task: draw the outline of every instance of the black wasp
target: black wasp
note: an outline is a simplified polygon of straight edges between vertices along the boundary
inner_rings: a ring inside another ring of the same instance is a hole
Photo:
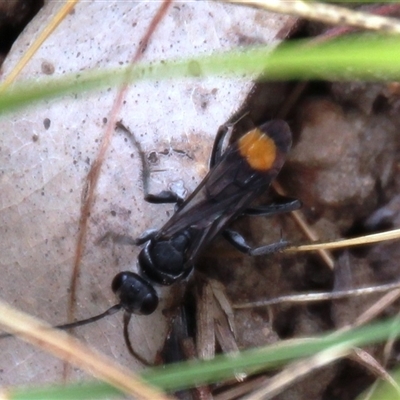
[[[209,172],[195,190],[185,201],[172,192],[163,192],[158,195],[149,195],[146,200],[157,203],[168,202],[177,202],[178,209],[160,230],[154,231],[136,240],[136,244],[145,244],[138,257],[139,274],[128,271],[117,274],[112,283],[112,288],[120,300],[119,307],[130,313],[149,315],[158,307],[158,298],[154,285],[170,285],[186,278],[192,271],[196,261],[204,248],[220,233],[241,251],[251,255],[262,255],[286,246],[285,242],[253,248],[247,245],[240,233],[224,228],[237,217],[247,212],[260,215],[273,214],[298,208],[300,203],[295,199],[282,204],[273,204],[249,209],[249,205],[270,186],[282,167],[292,142],[290,129],[286,122],[279,120],[272,120],[248,132],[235,143],[229,146],[222,155],[216,154],[214,163]]]
[[[185,201],[172,192],[164,191],[157,195],[147,195],[146,200],[155,203],[177,203],[176,213],[157,231],[149,231],[134,241],[136,245],[144,245],[138,256],[138,274],[128,271],[117,273],[112,282],[112,290],[119,299],[119,303],[98,316],[57,327],[64,329],[75,327],[96,321],[121,309],[125,310],[126,315],[137,314],[148,315],[156,311],[159,301],[155,286],[160,285],[169,285],[186,279],[193,270],[197,259],[203,250],[217,235],[221,234],[240,251],[250,255],[263,255],[277,250],[287,245],[284,241],[255,248],[250,247],[239,233],[226,228],[233,220],[242,215],[270,215],[293,210],[300,207],[300,201],[286,198],[285,202],[269,204],[250,208],[251,203],[270,186],[284,164],[286,156],[291,147],[292,137],[288,124],[281,120],[271,120],[249,131],[222,152],[221,137],[217,136],[210,164],[211,169],[192,194]]]

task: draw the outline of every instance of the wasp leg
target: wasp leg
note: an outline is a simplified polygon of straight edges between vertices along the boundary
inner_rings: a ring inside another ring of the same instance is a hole
[[[237,232],[229,229],[226,229],[223,233],[224,238],[230,243],[237,249],[243,253],[247,254],[251,256],[258,256],[273,253],[283,249],[289,245],[289,241],[281,240],[278,242],[254,248],[249,245],[244,238],[244,237]]]
[[[210,159],[209,165],[210,169],[215,166],[215,164],[219,162],[232,136],[235,125],[250,113],[246,112],[245,113],[232,122],[228,122],[224,124],[219,127],[215,138],[211,154]],[[253,121],[251,123],[252,127],[254,127]]]
[[[172,191],[163,191],[158,194],[154,195],[155,194],[146,194],[144,198],[148,202],[154,204],[162,204],[175,203],[175,213],[180,207],[184,201],[184,199],[174,192]]]
[[[114,244],[125,245],[135,245],[137,244],[135,239],[128,235],[123,234],[119,234],[111,231],[107,231],[103,236],[96,240],[95,244],[100,246],[107,245],[108,240],[109,241]]]
[[[140,142],[137,141],[133,133],[126,127],[121,122],[117,122],[116,127],[124,132],[132,142],[137,149],[142,166],[141,171],[141,175],[143,188],[145,195],[144,197],[147,202],[155,204],[175,203],[179,206],[183,203],[184,199],[174,192],[172,191],[162,191],[158,194],[152,194],[148,193],[149,180],[150,174],[150,169],[146,160],[145,154],[141,146]]]
[[[141,176],[143,188],[145,195],[144,197],[147,202],[155,204],[171,203],[175,203],[179,206],[184,201],[181,197],[175,193],[171,191],[163,191],[156,195],[148,193],[149,180],[150,176],[150,169],[146,159],[145,153],[141,146],[140,142],[136,140],[135,135],[120,121],[116,123],[116,127],[124,132],[131,141],[134,146],[137,150],[141,164]]]
[[[158,230],[156,229],[149,229],[145,231],[139,236],[139,237],[135,239],[135,245],[141,245],[154,238],[158,232]]]
[[[184,199],[181,197],[176,193],[172,191],[168,191],[164,190],[157,194],[146,194],[145,196],[145,200],[150,203],[157,204],[175,203],[179,205],[183,203]]]
[[[221,159],[224,149],[224,143],[226,143],[225,137],[226,139],[227,134],[232,132],[233,124],[226,124],[220,126],[217,133],[215,138],[214,143],[211,154],[210,159],[209,165],[210,169],[215,166],[216,163]]]
[[[128,235],[124,234],[120,234],[109,231],[103,235],[103,236],[96,240],[95,244],[100,246],[105,245],[109,240],[113,244],[124,245],[128,245],[135,246],[143,244],[155,237],[159,230],[153,229],[148,229],[142,233],[139,237],[135,239]]]
[[[259,206],[254,207],[250,207],[243,211],[243,215],[254,216],[270,216],[290,212],[301,208],[302,204],[299,200],[293,198],[287,197],[281,197],[281,201]]]

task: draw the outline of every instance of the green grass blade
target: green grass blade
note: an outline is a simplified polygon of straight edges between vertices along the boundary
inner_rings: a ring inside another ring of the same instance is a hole
[[[153,368],[143,372],[141,377],[151,384],[159,387],[164,390],[178,390],[201,384],[217,382],[243,372],[258,369],[276,368],[288,362],[312,355],[325,350],[337,347],[341,350],[382,341],[389,337],[400,335],[400,320],[392,319],[387,321],[337,334],[324,335],[320,337],[301,340],[284,341],[271,346],[244,351],[237,355],[221,355],[210,361],[190,361],[177,364]],[[80,385],[44,387],[39,389],[14,389],[10,394],[11,399],[37,399],[68,398],[68,393],[70,398],[81,399],[93,398],[91,394],[96,393],[96,398],[106,397],[119,392],[104,383],[94,382]]]
[[[59,96],[81,93],[86,91],[117,86],[126,81],[130,83],[147,80],[173,79],[217,75],[226,77],[233,76],[257,76],[265,70],[264,79],[275,80],[306,79],[365,80],[400,80],[400,39],[392,36],[363,35],[363,36],[346,38],[318,45],[312,45],[305,41],[284,44],[272,53],[268,47],[260,47],[242,51],[235,51],[183,60],[136,65],[132,67],[100,71],[87,71],[78,75],[67,75],[60,78],[51,78],[33,82],[22,82],[14,85],[13,89],[9,89],[0,93],[0,114],[20,107],[30,105],[35,102]]]

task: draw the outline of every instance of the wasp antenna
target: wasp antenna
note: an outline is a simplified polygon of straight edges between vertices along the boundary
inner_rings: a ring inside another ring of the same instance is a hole
[[[98,315],[82,320],[69,323],[55,326],[54,328],[64,330],[70,329],[89,324],[93,322],[97,321],[106,317],[114,314],[119,311],[122,307],[122,303],[120,303],[113,306],[104,312]]]
[[[153,366],[153,365],[136,352],[133,348],[132,344],[130,340],[128,328],[131,318],[132,314],[131,313],[126,311],[124,314],[123,321],[123,334],[126,345],[130,354],[145,366],[149,367]]]
[[[96,316],[90,317],[90,318],[65,324],[59,325],[52,327],[55,329],[67,330],[68,329],[74,328],[88,324],[114,314],[119,311],[122,307],[122,305],[120,304],[116,304],[104,312]],[[14,336],[14,334],[6,333],[4,334],[0,334],[0,339],[1,339]]]

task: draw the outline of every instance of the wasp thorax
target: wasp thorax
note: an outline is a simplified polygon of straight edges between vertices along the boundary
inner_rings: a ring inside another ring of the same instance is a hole
[[[187,275],[186,259],[185,257],[186,249],[190,241],[189,235],[185,232],[175,236],[169,240],[149,241],[140,253],[138,259],[140,268],[147,277],[156,283],[163,285],[169,285]]]

